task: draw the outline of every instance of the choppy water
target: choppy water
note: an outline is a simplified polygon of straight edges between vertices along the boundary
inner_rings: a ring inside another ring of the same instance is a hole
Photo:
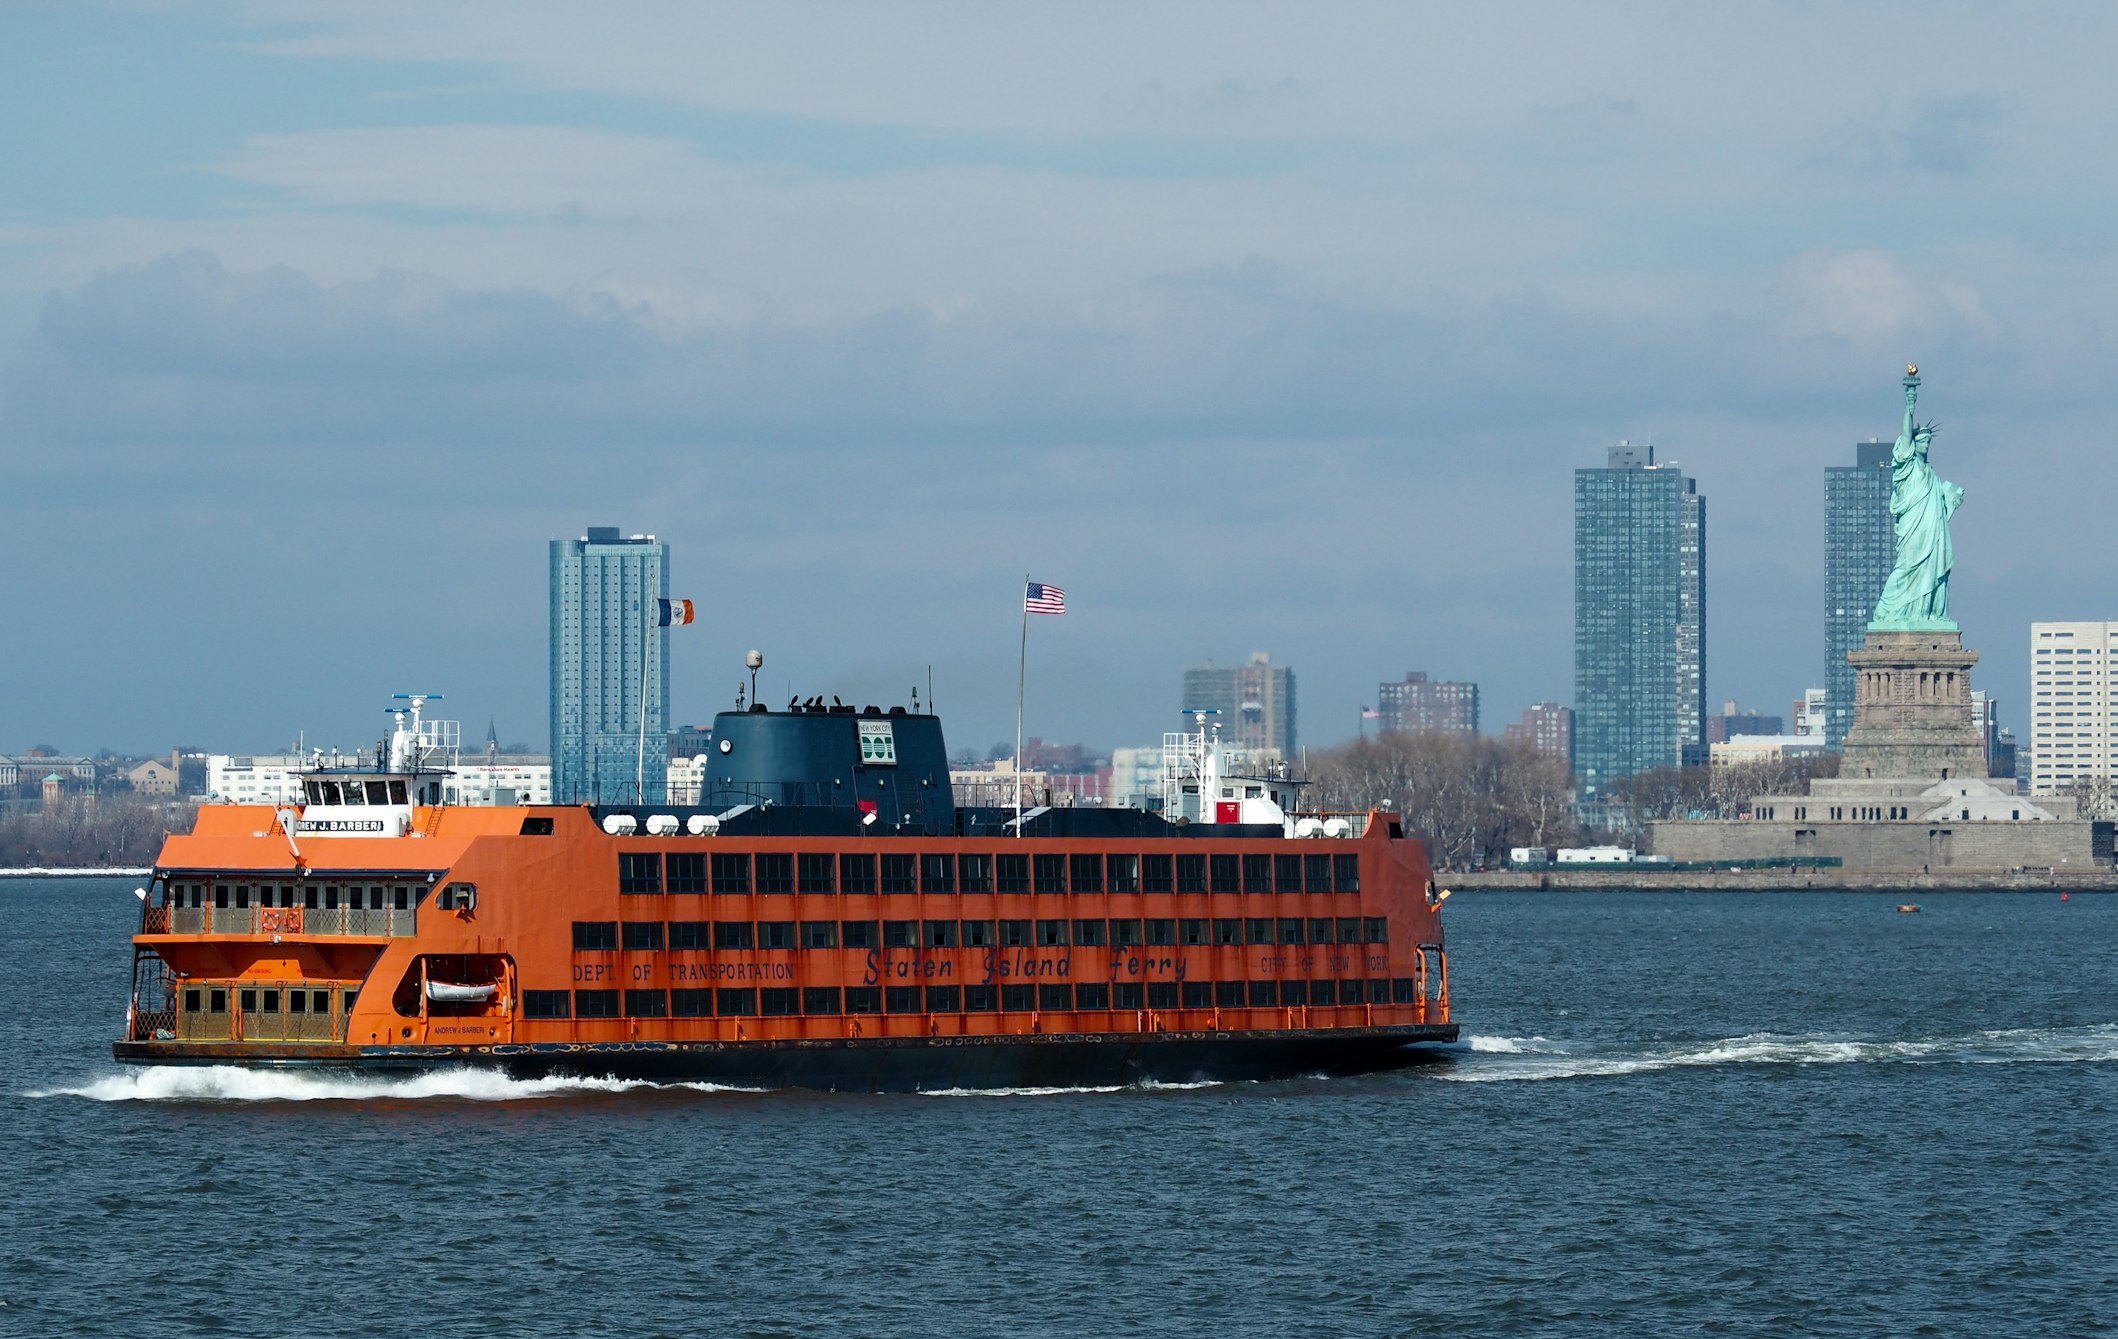
[[[1384,1077],[1162,1089],[859,1097],[456,1074],[382,1081],[227,1071],[120,1071],[106,1057],[124,1002],[132,881],[1,881],[0,1075],[0,1334],[836,1334],[1016,1333],[2089,1335],[2118,1327],[2118,897],[1938,894],[1918,917],[1893,914],[1890,898],[1809,894],[1461,894],[1449,903],[1453,981],[1468,1040],[1448,1063]]]

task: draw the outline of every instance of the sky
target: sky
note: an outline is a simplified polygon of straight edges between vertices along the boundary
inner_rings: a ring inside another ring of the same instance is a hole
[[[1952,604],[2006,725],[2022,726],[2031,619],[2118,617],[2111,591],[2118,119],[2118,8],[2084,4],[1071,4],[1062,6],[362,3],[7,5],[0,21],[0,519],[13,567],[0,595],[0,749],[238,750],[372,741],[391,692],[441,692],[469,735],[546,744],[547,543],[604,524],[669,541],[673,588],[701,611],[671,642],[674,719],[702,723],[731,703],[747,648],[764,651],[761,688],[893,704],[928,682],[958,750],[1012,739],[1023,575],[1065,587],[1069,612],[1028,628],[1028,733],[1101,747],[1154,743],[1175,724],[1181,671],[1262,651],[1297,670],[1300,738],[1313,747],[1351,736],[1378,683],[1412,669],[1480,684],[1486,729],[1572,692],[1572,473],[1626,438],[1681,464],[1708,498],[1708,697],[1776,711],[1823,677],[1822,471],[1896,429],[1903,364],[1921,363],[1940,473],[1964,486]]]

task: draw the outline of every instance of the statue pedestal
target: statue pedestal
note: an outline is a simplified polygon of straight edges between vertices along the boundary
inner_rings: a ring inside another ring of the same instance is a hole
[[[1983,742],[1973,722],[1969,673],[1979,654],[1964,648],[1958,631],[1867,631],[1863,648],[1847,655],[1856,675],[1854,721],[1845,738],[1842,778],[1984,779],[1987,769]]]

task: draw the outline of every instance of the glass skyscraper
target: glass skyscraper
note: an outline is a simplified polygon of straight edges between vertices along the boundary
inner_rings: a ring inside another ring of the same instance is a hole
[[[1832,750],[1840,749],[1854,717],[1855,673],[1846,656],[1864,644],[1865,631],[1895,560],[1894,526],[1890,507],[1892,442],[1871,441],[1856,444],[1856,464],[1825,469],[1825,519],[1826,743]]]
[[[590,527],[581,539],[550,542],[550,670],[549,701],[554,803],[654,804],[666,801],[667,631],[657,626],[655,599],[668,597],[667,545],[647,536],[622,537],[615,527]],[[641,763],[642,707],[645,711],[645,764]]]
[[[1640,772],[1704,759],[1706,500],[1675,465],[1655,465],[1652,450],[1623,443],[1609,450],[1606,468],[1575,471],[1575,648],[1574,763],[1581,801],[1592,806],[1610,784]]]

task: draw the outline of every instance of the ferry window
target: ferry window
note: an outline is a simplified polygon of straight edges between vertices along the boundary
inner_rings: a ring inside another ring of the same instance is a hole
[[[1102,891],[1103,858],[1096,855],[1077,855],[1071,856],[1071,886],[1074,893],[1096,893]]]
[[[676,989],[671,991],[670,1006],[671,1016],[687,1018],[711,1016],[712,993],[709,989]]]
[[[845,894],[874,894],[877,890],[876,857],[871,854],[847,854],[840,857],[840,891]]]
[[[296,1014],[307,1013],[306,1004],[307,991],[299,989],[289,990],[287,1000],[288,1012]]]
[[[793,949],[796,945],[796,927],[793,921],[760,921],[757,927],[760,948],[771,950]]]
[[[394,779],[388,782],[389,794],[391,802],[402,805],[408,802],[406,782]]]
[[[1282,944],[1297,945],[1304,943],[1305,922],[1299,918],[1281,918],[1278,923],[1278,942]]]
[[[750,858],[748,853],[736,852],[717,852],[712,855],[711,864],[714,891],[718,894],[741,895],[750,892]]]
[[[752,925],[747,922],[723,922],[714,922],[715,948],[723,950],[746,950],[755,947],[755,938]]]
[[[961,943],[967,947],[988,947],[994,944],[994,927],[991,922],[979,920],[965,920],[961,927]]]
[[[1234,854],[1213,854],[1210,861],[1211,877],[1211,891],[1217,893],[1231,893],[1240,891],[1240,859]]]
[[[1304,891],[1314,894],[1332,892],[1331,859],[1329,855],[1308,855],[1303,860],[1304,880]]]
[[[877,932],[876,923],[872,921],[846,921],[841,924],[841,942],[843,947],[851,949],[862,949],[875,947],[877,942]]]
[[[717,991],[717,1013],[724,1017],[756,1016],[758,1010],[757,991],[753,988],[722,988]]]
[[[1303,858],[1300,854],[1290,855],[1274,856],[1276,888],[1281,892],[1296,893],[1303,891]]]
[[[1013,1012],[1026,1012],[1035,1009],[1035,987],[1026,985],[1009,985],[1001,987],[1001,1006],[1004,1011]]]
[[[1179,984],[1181,1008],[1203,1008],[1210,1007],[1212,1002],[1212,983],[1187,981]]]
[[[1180,855],[1175,858],[1177,889],[1178,893],[1201,893],[1207,891],[1207,857],[1203,855]]]
[[[353,1013],[359,992],[357,989],[351,989],[344,992],[342,1003],[342,1014],[349,1016]]]
[[[325,990],[311,991],[311,1012],[317,1014],[329,1014],[329,992]]]
[[[883,922],[883,945],[887,948],[915,947],[917,943],[918,922],[910,920],[888,920]]]
[[[1105,921],[1099,919],[1075,919],[1073,923],[1073,938],[1075,944],[1083,946],[1101,946],[1107,942]]]
[[[247,989],[239,992],[239,1002],[240,1010],[245,1013],[255,1012],[257,1008],[257,991],[253,989]]]
[[[666,858],[667,891],[672,894],[705,894],[708,888],[706,858],[703,853],[671,853]]]
[[[797,857],[798,875],[798,892],[806,894],[832,894],[836,892],[835,875],[835,860],[831,853],[812,853],[804,852]]]
[[[1278,1004],[1278,982],[1268,981],[1252,981],[1248,983],[1248,1002],[1251,1007],[1272,1007]]]
[[[1247,893],[1273,892],[1272,873],[1272,857],[1265,855],[1244,855],[1242,859],[1242,871],[1243,891]]]
[[[760,991],[760,1014],[764,1016],[787,1016],[797,1013],[798,991],[793,988],[765,988]]]
[[[1268,918],[1247,918],[1245,940],[1249,944],[1256,945],[1273,943],[1273,921]]]
[[[1166,893],[1174,890],[1173,871],[1173,858],[1166,854],[1150,854],[1141,857],[1141,891],[1152,893]]]
[[[575,921],[572,926],[572,942],[575,951],[597,951],[616,950],[618,946],[618,931],[616,922],[587,922]]]
[[[1331,918],[1311,918],[1308,927],[1308,937],[1310,942],[1316,944],[1328,944],[1335,941],[1335,921]]]
[[[880,991],[873,987],[846,987],[845,992],[845,1003],[844,1012],[848,1014],[872,1014],[879,1013],[881,1008]]]
[[[367,801],[371,805],[384,805],[390,802],[389,788],[387,782],[380,780],[369,780],[364,783]]]
[[[1145,922],[1145,942],[1150,945],[1166,946],[1176,944],[1176,922],[1172,919],[1150,919]]]
[[[1037,921],[1037,945],[1042,946],[1063,946],[1067,944],[1067,922],[1059,919],[1045,919]]]
[[[1179,923],[1179,942],[1188,945],[1203,945],[1211,942],[1210,933],[1210,922],[1202,918],[1184,918]]]
[[[1244,1006],[1244,983],[1240,981],[1224,981],[1215,983],[1214,992],[1214,1006],[1221,1008],[1237,1008]]]
[[[1154,1009],[1173,1009],[1178,1007],[1178,982],[1151,982],[1146,984],[1145,993],[1146,1007]]]
[[[1240,945],[1243,941],[1242,932],[1243,924],[1240,919],[1230,918],[1216,918],[1213,923],[1214,942],[1219,945]]]
[[[833,921],[804,921],[802,925],[802,943],[804,948],[819,949],[829,949],[838,947],[838,923]]]
[[[1139,921],[1130,919],[1113,919],[1110,923],[1110,943],[1115,946],[1135,946],[1141,943],[1141,926]]]
[[[1027,920],[1003,920],[998,923],[999,942],[1002,946],[1013,947],[1029,946],[1032,942],[1031,922]]]
[[[324,909],[329,910],[339,909],[339,889],[335,886],[327,885],[324,890]]]
[[[1350,855],[1342,854],[1334,856],[1334,887],[1337,892],[1360,892],[1359,858],[1357,854]]]
[[[1392,1002],[1398,1004],[1411,1004],[1419,1002],[1415,978],[1395,978],[1391,980]]]
[[[571,996],[568,990],[525,990],[523,994],[523,1015],[527,1018],[568,1018],[571,1014]]]
[[[1359,980],[1340,980],[1339,985],[1339,1000],[1342,1005],[1354,1006],[1363,1003],[1365,999],[1365,984]]]
[[[619,890],[622,895],[659,894],[662,890],[662,856],[658,853],[633,853],[620,853],[618,858]]]
[[[1065,857],[1057,854],[1041,854],[1034,857],[1034,889],[1037,894],[1066,892],[1065,873]]]
[[[909,854],[886,854],[880,857],[881,877],[881,891],[885,894],[896,894],[911,893],[915,891],[915,857]]]
[[[1111,988],[1111,1007],[1119,1009],[1137,1009],[1145,1007],[1145,993],[1143,984],[1137,982],[1115,983]]]
[[[669,948],[676,950],[702,950],[710,947],[710,923],[701,921],[673,921],[668,924],[667,940]]]
[[[760,853],[756,858],[756,891],[761,894],[779,894],[795,892],[794,859],[792,853]]]
[[[394,889],[394,910],[407,910],[410,905],[410,889],[401,886]]]
[[[962,892],[969,894],[985,894],[993,891],[991,857],[984,854],[964,854],[958,859]]]
[[[622,947],[628,951],[657,951],[663,948],[664,928],[661,922],[647,922],[627,921],[622,924]]]
[[[995,987],[988,985],[972,985],[963,988],[963,1007],[966,1012],[994,1012],[998,1006],[997,992]]]
[[[227,992],[223,989],[213,989],[209,992],[208,1013],[221,1013],[227,1011]]]
[[[1106,858],[1109,892],[1116,893],[1135,893],[1140,891],[1140,858],[1136,855],[1112,855]]]
[[[520,835],[549,836],[554,834],[553,819],[549,816],[530,815],[524,817],[520,829]],[[424,789],[431,791],[435,788],[430,786]]]
[[[834,1015],[841,1012],[841,993],[838,987],[805,987],[802,992],[802,1012],[809,1015]]]
[[[921,1012],[920,988],[915,986],[885,988],[885,1011],[892,1014],[915,1014]]]
[[[924,923],[922,939],[924,946],[932,948],[950,948],[957,946],[958,936],[958,926],[954,920],[931,920]]]
[[[922,890],[928,893],[947,894],[955,892],[954,859],[953,855],[928,853],[919,857]]]
[[[250,907],[250,887],[246,885],[236,885],[235,890],[235,905],[238,909]]]
[[[200,1011],[202,996],[202,992],[196,988],[189,988],[184,991],[183,1000],[183,1008],[185,1012],[195,1013]]]
[[[1337,931],[1336,942],[1347,944],[1359,944],[1365,942],[1365,932],[1361,917],[1342,917],[1337,919]]]
[[[1075,1007],[1081,1010],[1104,1010],[1111,1007],[1109,985],[1101,983],[1082,983],[1075,989]]]
[[[1335,1004],[1337,999],[1336,982],[1332,980],[1317,980],[1309,983],[1310,1003],[1315,1006],[1330,1006]]]
[[[996,890],[1002,894],[1030,892],[1029,859],[1026,855],[1012,854],[1001,854],[996,859]]]
[[[658,989],[626,989],[624,993],[625,1016],[633,1018],[657,1018],[666,1017],[668,1013],[668,1000],[666,992]]]
[[[1038,1008],[1042,1010],[1070,1010],[1073,1006],[1073,988],[1067,984],[1043,984],[1038,987]]]
[[[574,993],[574,1011],[577,1018],[589,1019],[596,1018],[614,1018],[619,1016],[619,992],[615,990],[579,990]]]
[[[958,986],[926,987],[926,1011],[930,1013],[953,1013],[961,1011],[961,994]]]
[[[1388,920],[1382,917],[1365,918],[1366,942],[1370,944],[1386,944],[1388,940]]]
[[[1307,983],[1302,981],[1287,981],[1279,983],[1280,1005],[1287,1007],[1301,1007],[1308,1003]]]
[[[214,887],[214,906],[219,909],[227,909],[230,905],[230,897],[231,889],[229,885],[217,883]]]
[[[348,806],[363,806],[365,802],[363,797],[363,793],[360,783],[352,781],[344,782],[342,797],[343,803]]]
[[[319,889],[312,885],[304,885],[304,909],[309,910],[319,909]]]

